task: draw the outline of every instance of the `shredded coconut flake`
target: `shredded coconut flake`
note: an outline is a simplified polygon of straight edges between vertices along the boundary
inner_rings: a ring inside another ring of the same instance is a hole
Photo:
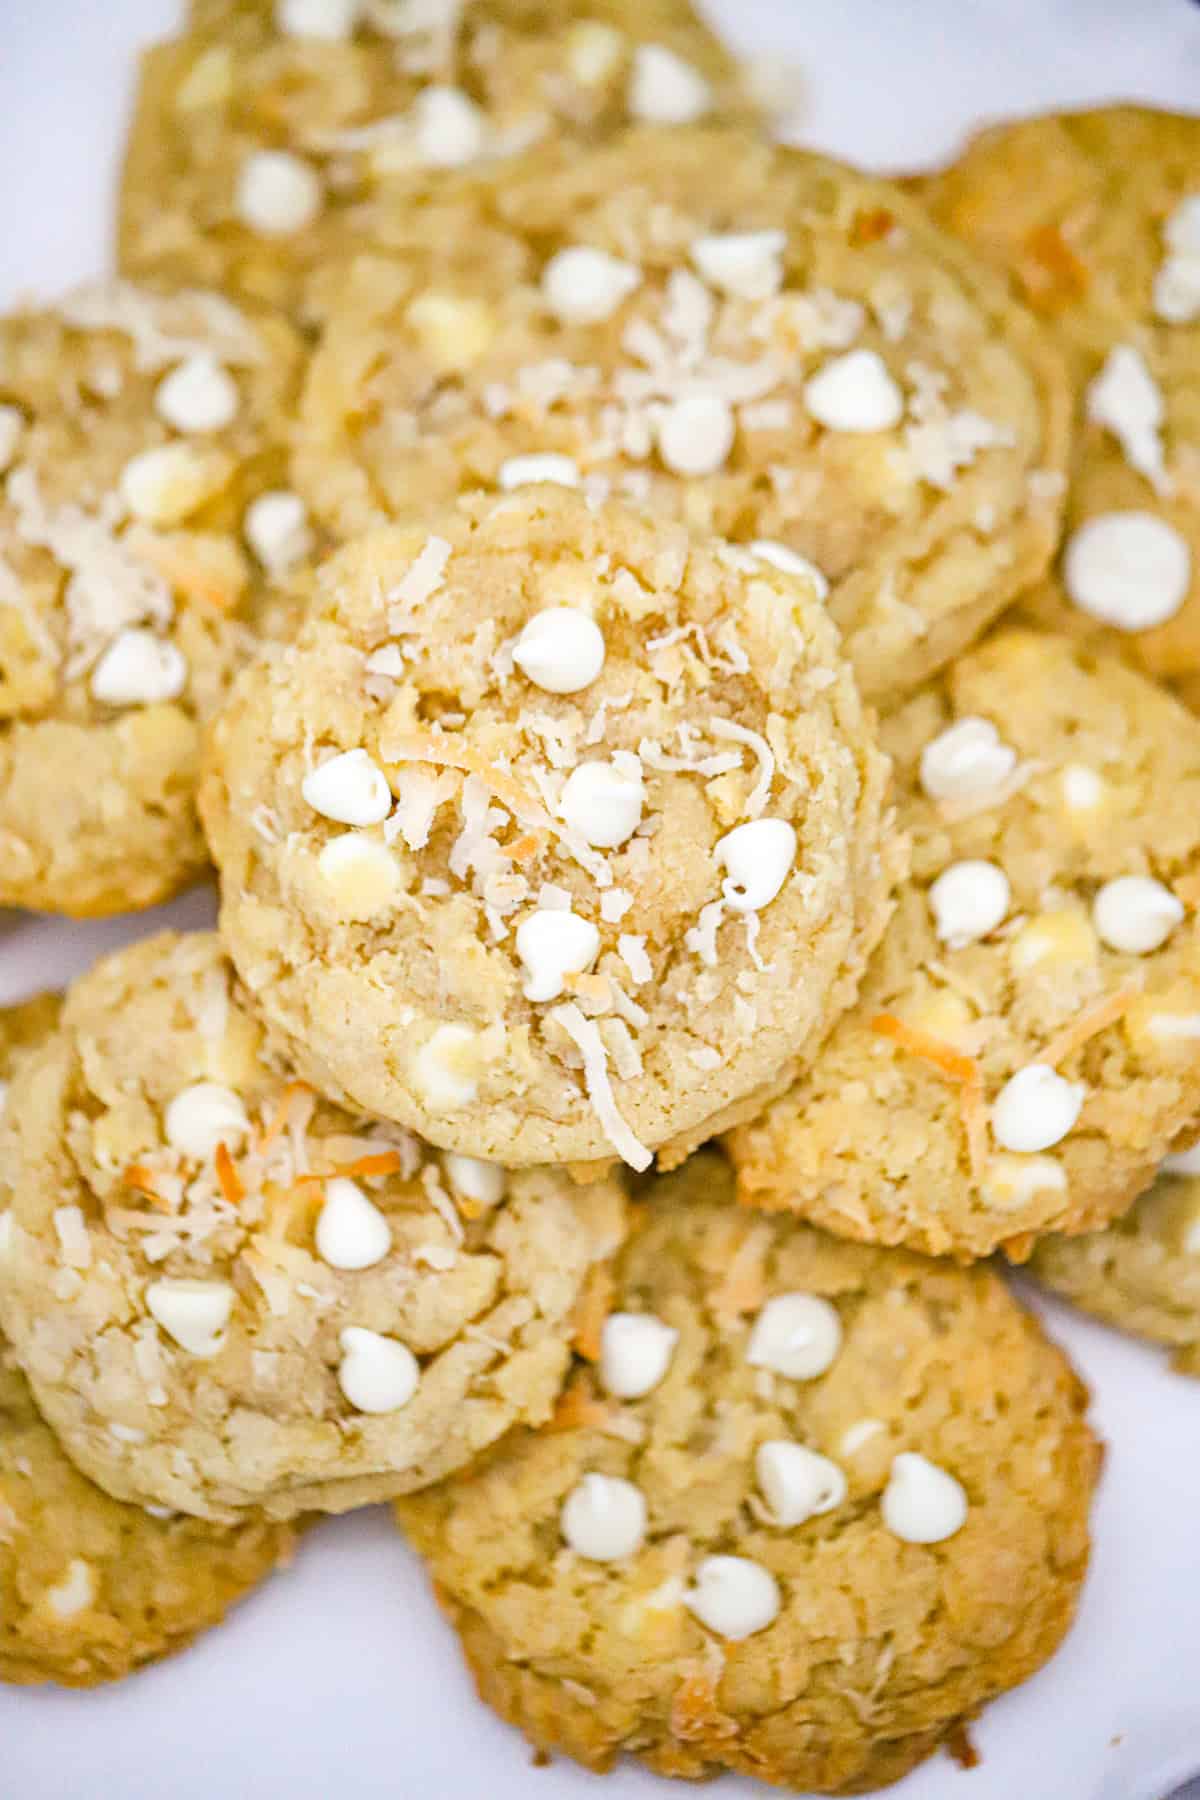
[[[653,966],[645,948],[646,940],[644,936],[629,934],[621,934],[618,939],[618,952],[636,986],[642,985],[651,980],[653,975]]]
[[[744,744],[750,748],[758,760],[758,773],[754,784],[746,800],[745,809],[748,819],[760,817],[768,800],[776,766],[774,753],[766,739],[762,735],[731,720],[715,718],[710,721],[709,728],[714,737],[733,740]]]
[[[605,1136],[624,1161],[637,1171],[644,1171],[653,1160],[652,1152],[642,1145],[625,1122],[617,1108],[608,1073],[606,1048],[598,1027],[584,1016],[573,1002],[553,1008],[548,1017],[557,1023],[578,1049],[583,1060],[584,1081],[588,1097]]]
[[[24,465],[11,472],[6,491],[14,511],[17,532],[25,541],[48,550],[60,565],[71,572],[65,596],[70,651],[64,673],[71,680],[86,670],[107,644],[126,628],[145,623],[165,629],[175,612],[171,592],[163,576],[147,565],[113,534],[111,521],[72,505],[51,508],[45,503],[33,468]]]
[[[57,307],[58,314],[67,324],[82,330],[119,332],[131,340],[137,370],[151,374],[199,354],[215,357],[227,365],[249,367],[264,362],[264,347],[256,330],[231,302],[213,293],[188,290],[165,296],[149,293],[126,281],[112,280],[84,284],[67,294]]]
[[[423,605],[443,584],[444,572],[451,553],[451,545],[445,540],[432,535],[426,542],[414,562],[387,595],[388,602],[400,610],[400,618],[391,625],[392,630],[405,630],[409,624],[407,609]]]

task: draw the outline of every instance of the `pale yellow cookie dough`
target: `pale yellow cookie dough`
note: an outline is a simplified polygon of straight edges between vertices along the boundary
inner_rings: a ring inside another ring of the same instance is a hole
[[[75,1463],[116,1497],[230,1523],[258,1511],[279,1519],[310,1509],[337,1511],[407,1490],[459,1468],[513,1425],[547,1417],[566,1373],[575,1309],[598,1262],[621,1240],[624,1200],[613,1185],[575,1189],[566,1177],[542,1170],[509,1177],[476,1161],[441,1161],[406,1133],[380,1128],[332,1108],[263,1055],[262,1037],[213,934],[158,937],[106,958],[68,992],[59,1032],[20,1066],[8,1103],[15,1144],[10,1238],[0,1264],[5,1324],[39,1407]]]
[[[308,548],[299,500],[284,503],[302,518],[286,556],[276,537],[266,541],[269,569],[245,540],[255,501],[287,484],[282,447],[299,375],[300,351],[292,331],[279,320],[245,317],[217,295],[185,293],[165,299],[116,283],[77,290],[46,311],[18,313],[0,322],[0,903],[87,916],[145,907],[167,897],[196,876],[208,860],[193,806],[201,721],[216,707],[234,669],[261,636],[283,626],[289,611],[274,581]]]
[[[248,672],[213,731],[201,805],[222,879],[222,930],[243,980],[296,1067],[322,1091],[407,1126],[442,1146],[515,1165],[671,1157],[780,1087],[854,996],[866,954],[882,930],[895,855],[883,795],[887,769],[811,582],[646,517],[547,485],[371,535],[324,565],[314,609],[292,648]]]
[[[968,1258],[1003,1247],[1027,1255],[1035,1233],[1096,1229],[1121,1213],[1147,1184],[1175,1138],[1200,1113],[1200,1069],[1195,1034],[1200,1002],[1200,725],[1171,696],[1115,659],[1049,633],[1006,629],[963,658],[886,723],[884,741],[896,759],[901,821],[912,834],[913,873],[854,1008],[834,1029],[814,1070],[730,1141],[743,1199],[758,1206],[792,1209],[845,1235]]]
[[[118,254],[124,272],[172,285],[202,283],[289,310],[309,323],[324,316],[331,274],[348,259],[392,245],[434,246],[467,228],[453,197],[455,173],[465,168],[502,181],[510,157],[542,138],[564,138],[574,147],[640,116],[676,123],[714,115],[752,120],[758,116],[736,64],[686,0],[471,0],[438,6],[354,5],[341,0],[217,0],[194,6],[186,33],[146,52],[119,195]]]
[[[797,1221],[756,1219],[734,1207],[728,1172],[709,1152],[654,1187],[619,1269],[598,1368],[580,1372],[551,1428],[516,1434],[466,1480],[455,1479],[398,1504],[398,1517],[429,1570],[485,1700],[537,1747],[605,1770],[625,1751],[663,1774],[693,1779],[730,1769],[803,1792],[858,1793],[893,1782],[968,1724],[979,1708],[1041,1667],[1070,1626],[1087,1562],[1089,1509],[1100,1451],[1084,1420],[1085,1393],[1066,1361],[992,1273],[839,1243]],[[771,1364],[763,1321],[780,1306],[816,1316],[824,1351],[788,1374]],[[621,1402],[606,1391],[612,1330],[651,1332],[652,1358],[640,1366],[641,1396]]]
[[[271,1571],[289,1553],[294,1535],[285,1527],[252,1519],[228,1532],[189,1519],[154,1517],[139,1507],[118,1503],[79,1475],[39,1416],[5,1339],[0,1334],[0,1682],[86,1686],[120,1678],[143,1663],[182,1647]],[[6,1087],[20,1059],[44,1040],[57,1023],[62,997],[48,992],[0,1011],[0,1080]],[[0,1234],[9,1196],[0,1190]],[[0,1182],[10,1163],[6,1154],[0,1162]]]
[[[1050,1236],[1037,1243],[1029,1267],[1036,1279],[1083,1311],[1120,1330],[1169,1348],[1173,1368],[1193,1376],[1200,1375],[1200,1180],[1195,1171],[1196,1157],[1171,1157],[1151,1187],[1120,1219],[1103,1231],[1072,1238]]]
[[[468,235],[440,270],[414,254],[366,260],[356,268],[310,367],[294,466],[298,487],[338,535],[444,502],[459,491],[528,478],[521,459],[554,456],[562,479],[781,556],[800,555],[815,564],[865,697],[887,701],[935,671],[1045,569],[1056,541],[1068,420],[1064,376],[1039,330],[991,274],[891,185],[814,155],[776,148],[738,133],[695,127],[679,132],[636,130],[591,153],[538,149],[494,186],[476,182],[479,245]]]
[[[1038,313],[1067,360],[1078,420],[1058,581],[1043,583],[1023,602],[1042,622],[1120,651],[1154,675],[1174,680],[1192,704],[1200,703],[1200,118],[1131,107],[1113,107],[1078,113],[1052,114],[994,127],[973,140],[957,164],[920,184],[920,193],[937,218],[1010,278],[1021,299]]]

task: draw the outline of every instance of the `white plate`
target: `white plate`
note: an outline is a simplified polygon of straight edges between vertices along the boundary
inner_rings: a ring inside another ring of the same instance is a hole
[[[381,1510],[321,1526],[295,1563],[193,1650],[118,1687],[82,1697],[51,1691],[0,1689],[0,1800],[331,1800],[475,1800],[663,1799],[668,1787],[630,1765],[599,1787],[566,1762],[534,1775],[525,1745],[477,1705],[418,1569]],[[1049,1670],[990,1710],[972,1734],[984,1761],[970,1776],[938,1758],[893,1791],[906,1800],[1153,1800],[1200,1768],[1200,1453],[1200,1387],[1168,1375],[1159,1357],[1050,1307],[1049,1319],[1096,1390],[1095,1417],[1110,1450],[1096,1518],[1096,1556],[1078,1627]],[[889,167],[945,155],[978,118],[1125,96],[1184,108],[1200,97],[1200,8],[1186,0],[751,0],[726,0],[714,9],[745,48],[786,54],[806,72],[807,106],[800,135],[819,146]],[[175,7],[163,0],[0,0],[0,299],[92,274],[108,253],[113,165],[137,43],[171,28]],[[162,923],[163,914],[77,928],[34,919],[0,921],[0,999],[15,996],[84,967],[98,951]],[[193,895],[166,913],[191,925],[209,918],[207,898]],[[747,1800],[766,1791],[731,1778],[715,1791]]]

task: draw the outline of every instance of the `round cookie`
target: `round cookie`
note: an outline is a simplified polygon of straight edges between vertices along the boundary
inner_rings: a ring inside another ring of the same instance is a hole
[[[884,725],[901,792],[900,821],[912,835],[912,874],[853,1010],[835,1027],[814,1069],[730,1140],[743,1200],[769,1208],[791,1208],[843,1235],[963,1257],[983,1256],[999,1246],[1020,1258],[1040,1232],[1094,1230],[1125,1210],[1200,1110],[1200,1066],[1194,1040],[1200,996],[1200,726],[1172,697],[1120,662],[1059,636],[1012,628],[965,656]]]
[[[429,1570],[485,1700],[544,1752],[563,1752],[598,1770],[627,1750],[662,1774],[696,1778],[728,1768],[804,1792],[853,1793],[888,1784],[959,1732],[983,1704],[1032,1674],[1054,1651],[1071,1621],[1088,1556],[1088,1507],[1100,1461],[1080,1382],[995,1274],[841,1243],[797,1221],[755,1219],[735,1207],[724,1163],[706,1152],[654,1187],[620,1265],[597,1367],[580,1371],[549,1429],[516,1434],[466,1480],[453,1480],[397,1504],[398,1518]]]
[[[156,937],[105,959],[69,991],[59,1032],[20,1067],[9,1102],[16,1147],[11,1237],[0,1267],[5,1324],[40,1408],[75,1463],[116,1497],[233,1523],[252,1509],[283,1519],[308,1509],[337,1511],[395,1494],[455,1470],[515,1424],[548,1416],[567,1370],[574,1309],[622,1232],[623,1197],[612,1185],[580,1190],[550,1170],[508,1177],[475,1159],[437,1160],[406,1134],[369,1125],[329,1106],[262,1055],[261,1037],[213,934]]]
[[[340,537],[477,487],[505,488],[543,473],[742,543],[761,543],[768,558],[815,563],[865,697],[886,700],[914,685],[972,640],[1019,590],[1043,574],[1057,537],[1068,412],[1064,377],[1042,335],[991,274],[891,185],[811,154],[772,147],[740,133],[695,127],[672,132],[637,129],[586,155],[551,145],[534,151],[493,186],[475,182],[481,245],[441,271],[402,256],[355,270],[310,367],[293,467],[299,489]]]
[[[188,883],[208,862],[194,806],[201,721],[216,707],[234,669],[260,637],[285,626],[289,609],[273,582],[305,552],[309,531],[299,499],[286,493],[282,443],[299,376],[299,344],[279,319],[249,320],[216,294],[159,297],[114,283],[77,290],[49,311],[17,313],[0,322],[0,903],[86,916],[150,906]]]
[[[144,56],[119,201],[118,254],[123,272],[169,285],[208,285],[318,321],[326,310],[332,270],[364,250],[416,245],[434,252],[467,229],[454,199],[455,173],[466,168],[501,179],[511,156],[546,136],[587,142],[638,116],[673,124],[712,114],[757,117],[733,60],[686,0],[480,0],[420,7],[337,0],[216,0],[193,5],[186,32]]]
[[[219,1531],[189,1519],[157,1517],[110,1499],[75,1470],[40,1417],[5,1340],[0,1335],[0,1682],[88,1686],[112,1679],[186,1644],[285,1558],[294,1540],[288,1528],[251,1519],[232,1531]],[[18,1061],[53,1030],[62,1004],[59,995],[48,993],[0,1010],[0,1080],[7,1084]]]
[[[1177,681],[1188,700],[1200,702],[1200,118],[1130,107],[1031,118],[991,129],[974,140],[956,165],[920,184],[920,191],[937,218],[1012,279],[1016,293],[1042,317],[1067,361],[1079,417],[1067,501],[1067,532],[1058,574],[1021,602],[1045,624],[1125,652],[1150,673]]]
[[[325,564],[314,609],[288,652],[249,671],[213,731],[201,805],[222,880],[222,929],[239,972],[291,1061],[319,1090],[420,1132],[432,1143],[506,1164],[648,1162],[656,1149],[674,1157],[781,1086],[855,994],[864,959],[884,924],[894,852],[882,798],[887,769],[811,582],[636,514],[549,485],[498,499],[476,496],[442,517],[375,533]]]
[[[295,1538],[291,1528],[254,1516],[229,1529],[181,1516],[166,1516],[112,1499],[77,1472],[37,1413],[27,1386],[0,1337],[0,1683],[32,1684],[50,1681],[76,1688],[119,1679],[143,1664],[183,1648],[289,1557]]]
[[[1200,1160],[1192,1150],[1168,1155],[1152,1187],[1119,1219],[1104,1231],[1073,1238],[1050,1236],[1039,1241],[1030,1260],[1029,1269],[1036,1279],[1083,1311],[1120,1330],[1170,1348],[1172,1367],[1188,1375],[1200,1375]]]

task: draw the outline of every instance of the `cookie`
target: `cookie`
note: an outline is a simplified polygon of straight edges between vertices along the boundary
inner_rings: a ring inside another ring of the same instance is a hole
[[[183,1648],[289,1557],[295,1537],[290,1527],[253,1517],[231,1529],[115,1501],[77,1472],[36,1410],[28,1388],[0,1337],[0,1682],[87,1687],[118,1679],[145,1663]]]
[[[507,159],[544,137],[585,143],[638,116],[671,125],[716,113],[752,120],[756,115],[732,58],[685,0],[482,0],[421,7],[336,0],[219,0],[194,6],[185,34],[146,53],[123,167],[117,252],[123,272],[171,285],[207,285],[288,310],[309,324],[323,317],[330,271],[361,252],[392,244],[449,242],[464,226],[452,196],[456,174],[467,168],[503,180]]]
[[[1173,1368],[1190,1375],[1200,1375],[1200,1158],[1193,1149],[1168,1155],[1152,1187],[1119,1219],[1104,1231],[1073,1238],[1050,1236],[1039,1241],[1028,1266],[1036,1279],[1083,1311],[1118,1329],[1170,1348]]]
[[[457,1469],[516,1423],[544,1420],[556,1400],[568,1362],[574,1308],[622,1232],[623,1196],[611,1185],[582,1189],[544,1170],[510,1177],[474,1158],[437,1160],[413,1139],[338,1112],[263,1057],[260,1036],[213,934],[156,937],[103,960],[68,993],[59,1032],[19,1068],[9,1103],[16,1143],[10,1244],[0,1266],[5,1324],[40,1409],[75,1463],[116,1497],[229,1523],[258,1510],[279,1519],[310,1509],[336,1511],[398,1493]]]
[[[841,1243],[798,1221],[755,1219],[735,1208],[725,1165],[710,1151],[655,1186],[621,1263],[595,1366],[580,1371],[551,1428],[516,1434],[467,1480],[452,1480],[397,1505],[398,1518],[428,1568],[485,1700],[537,1746],[604,1770],[625,1750],[663,1774],[695,1778],[730,1769],[805,1792],[855,1793],[893,1782],[956,1733],[993,1697],[1028,1677],[1054,1652],[1073,1615],[1088,1556],[1088,1507],[1100,1460],[1079,1380],[994,1273]]]
[[[309,531],[299,499],[286,490],[282,442],[299,375],[300,345],[282,321],[247,318],[219,296],[190,293],[164,299],[115,283],[77,290],[48,311],[19,313],[0,322],[0,903],[87,917],[149,906],[179,890],[208,863],[194,805],[201,724],[258,638],[285,626],[289,607],[272,580],[304,552]]]
[[[233,1531],[219,1531],[193,1520],[159,1517],[112,1500],[77,1473],[36,1411],[28,1387],[0,1335],[0,1682],[29,1684],[52,1681],[71,1686],[89,1686],[120,1677],[144,1663],[186,1645],[287,1556],[294,1538],[289,1528],[252,1520]],[[61,1007],[60,996],[48,993],[0,1010],[0,1080],[7,1084],[17,1062],[53,1030]]]
[[[480,243],[463,242],[455,268],[397,255],[356,269],[310,368],[293,466],[298,487],[338,536],[475,487],[507,488],[538,475],[632,502],[700,531],[759,546],[768,559],[814,564],[865,696],[884,701],[918,682],[975,637],[1015,593],[1045,571],[1056,537],[1067,412],[1064,378],[1039,332],[990,274],[892,186],[819,157],[769,146],[740,133],[695,127],[674,132],[635,130],[586,155],[544,146],[491,185],[475,182]]]
[[[422,1133],[430,1142],[511,1165],[625,1162],[643,1169],[657,1149],[674,1156],[781,1085],[855,994],[866,951],[882,930],[893,854],[883,792],[887,771],[811,581],[548,484],[370,535],[323,567],[316,605],[290,651],[249,671],[213,731],[200,802],[221,876],[223,932],[241,976],[293,1064],[322,1092]]]
[[[1051,115],[1001,125],[978,136],[955,166],[920,185],[923,197],[940,220],[1011,279],[1020,298],[1037,312],[1066,358],[1075,396],[1077,431],[1067,503],[1067,532],[1057,574],[1022,602],[1041,622],[1126,654],[1149,673],[1178,682],[1185,696],[1200,702],[1200,119],[1128,106]]]
[[[901,822],[912,835],[913,872],[854,1008],[835,1028],[812,1072],[730,1140],[743,1200],[769,1208],[792,1208],[839,1234],[963,1257],[983,1256],[999,1246],[1020,1257],[1038,1232],[1095,1230],[1122,1212],[1149,1182],[1161,1158],[1200,1111],[1200,1069],[1194,1038],[1200,1007],[1200,725],[1171,696],[1119,661],[1058,635],[1008,628],[966,656],[889,720],[882,735],[896,762]]]

